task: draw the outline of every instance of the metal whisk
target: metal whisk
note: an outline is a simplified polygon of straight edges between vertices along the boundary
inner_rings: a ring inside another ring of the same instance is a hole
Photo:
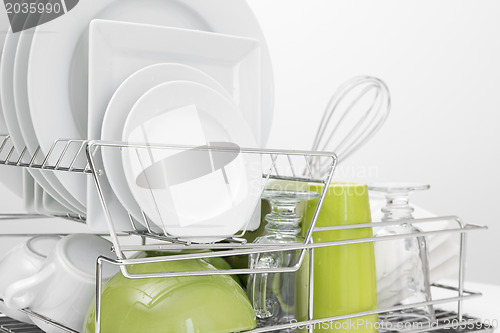
[[[388,117],[391,104],[389,91],[387,85],[381,80],[375,77],[365,76],[358,76],[347,81],[339,87],[330,100],[325,110],[319,125],[315,139],[312,146],[312,150],[331,151],[336,153],[339,159],[339,164],[351,155],[367,142],[382,126]],[[321,177],[326,167],[318,158],[313,158],[310,163],[313,174]]]

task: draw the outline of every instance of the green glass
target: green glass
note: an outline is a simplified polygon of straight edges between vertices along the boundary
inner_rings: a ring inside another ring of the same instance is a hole
[[[371,242],[319,248],[314,250],[314,270],[313,319],[337,316],[376,309],[377,303],[376,274],[374,252],[374,244]],[[316,226],[321,227],[366,223],[371,222],[371,217],[367,186],[358,184],[343,184],[337,183],[330,186],[326,195]],[[368,333],[377,332],[378,315],[373,315],[318,325],[314,326],[314,332],[351,332]],[[373,236],[372,228],[363,228],[333,231],[316,232],[312,235],[315,243],[364,238]],[[304,237],[319,199],[308,202],[305,222],[301,231]],[[324,185],[309,184],[309,190],[321,193]]]
[[[163,278],[128,279],[118,272],[103,288],[101,310],[101,333],[120,333],[155,332],[168,333],[191,332],[234,332],[252,329],[256,327],[256,319],[252,306],[240,285],[231,277],[227,275],[198,276]],[[182,271],[216,270],[216,268],[204,260],[193,259],[188,260],[141,264],[129,266],[128,268],[131,273],[171,272]],[[84,333],[94,333],[95,307],[92,303],[83,329]]]

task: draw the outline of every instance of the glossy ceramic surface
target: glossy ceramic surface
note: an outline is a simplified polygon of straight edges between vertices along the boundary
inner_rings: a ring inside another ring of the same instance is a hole
[[[116,90],[115,86],[105,105],[101,105],[106,111],[104,115],[100,112],[101,108],[93,103],[93,93],[89,101],[89,122],[93,123],[89,128],[89,137],[95,139],[118,141],[122,140],[122,131],[129,112],[140,97],[150,89],[162,83],[178,80],[185,80],[200,83],[213,89],[230,98],[226,90],[215,80],[207,74],[195,68],[185,65],[170,63],[161,63],[142,68],[125,79]],[[102,148],[102,153],[94,158],[99,159],[102,155],[102,161],[107,177],[101,181],[101,185],[109,197],[114,196],[119,200],[109,200],[109,208],[113,216],[119,216],[120,212],[124,215],[123,208],[138,221],[143,221],[142,213],[127,184],[123,168],[120,149]],[[96,191],[94,180],[90,176],[87,183],[88,189],[88,227],[95,231],[107,231],[108,227],[102,212],[102,207]],[[117,220],[115,226],[119,230],[130,230],[131,226],[126,215]],[[102,79],[95,82],[95,89],[101,88],[101,97],[105,88]],[[98,70],[91,67],[91,74]],[[95,27],[98,22],[94,21],[91,27]],[[91,61],[95,55],[90,53]],[[98,129],[93,127],[98,123]],[[93,80],[92,74],[89,79]],[[90,88],[91,94],[94,89]]]
[[[28,97],[31,117],[34,127],[34,133],[43,153],[47,153],[54,141],[60,138],[87,139],[88,72],[88,29],[90,21],[96,18],[130,22],[160,25],[232,34],[239,36],[256,38],[263,41],[263,36],[253,14],[244,0],[228,0],[207,2],[203,0],[166,1],[162,0],[144,0],[139,2],[132,0],[82,1],[65,15],[37,27],[31,46],[28,64]],[[270,60],[265,46],[260,45],[263,49],[263,67],[264,77],[262,89],[262,113],[263,143],[267,139],[273,110],[273,84]],[[68,178],[62,173],[54,174],[69,193],[69,197],[77,200],[80,205],[86,207],[86,192],[85,179],[81,177]],[[47,110],[51,110],[51,117],[47,117]],[[50,56],[46,49],[51,49]],[[220,8],[226,8],[221,13]],[[227,16],[225,12],[232,12]]]
[[[95,294],[95,270],[97,257],[102,255],[111,258],[116,258],[112,248],[112,243],[99,236],[87,234],[72,234],[61,239],[43,262],[40,268],[34,274],[23,279],[19,279],[8,286],[5,292],[5,302],[9,307],[19,309],[28,307],[35,312],[48,317],[74,330],[78,330],[82,327],[88,307]],[[46,333],[59,333],[64,331],[35,317],[31,317],[34,323]],[[107,280],[117,272],[117,267],[109,267],[103,273],[103,279]]]
[[[130,112],[124,127],[122,141],[152,145],[159,144],[179,144],[197,147],[206,145],[232,147],[230,151],[190,149],[127,148],[123,150],[122,160],[128,186],[140,207],[155,224],[171,235],[197,242],[213,242],[233,235],[247,224],[259,201],[261,190],[261,169],[259,156],[252,154],[239,154],[239,147],[256,147],[255,137],[236,106],[229,98],[204,85],[187,81],[171,81],[152,88],[139,99]]]
[[[3,118],[6,128],[14,146],[19,153],[27,144],[22,132],[18,117],[23,114],[17,110],[15,102],[15,90],[14,83],[15,63],[21,63],[19,59],[25,54],[22,47],[17,54],[17,49],[21,34],[27,34],[31,38],[33,34],[33,28],[21,33],[12,33],[11,30],[7,33],[1,60],[0,69],[0,81],[1,100],[3,111]],[[60,202],[64,204],[68,209],[79,213],[83,213],[82,207],[78,208],[70,203],[72,197],[57,180],[53,173],[44,173],[37,170],[27,169],[37,182],[41,186]],[[41,164],[43,160],[41,153],[35,162]],[[34,152],[34,150],[30,150],[31,146],[29,146],[27,155]],[[10,169],[19,169],[17,168],[9,168],[6,172],[8,175]],[[28,134],[33,135],[33,131],[27,131]],[[57,191],[58,185],[60,185],[59,192]],[[36,150],[37,143],[34,144]],[[55,181],[51,183],[51,178]]]
[[[3,167],[1,170],[0,182],[19,197],[23,198],[23,172],[17,168]],[[0,54],[2,53],[3,49],[4,42],[7,35],[5,32],[9,30],[9,19],[5,11],[0,11],[0,31],[3,31],[0,34]],[[0,134],[7,134],[7,129],[3,115],[2,106],[0,102]]]
[[[61,238],[57,236],[37,236],[20,243],[9,251],[0,261],[0,297],[4,299],[6,289],[15,282],[29,277],[36,274],[45,260],[47,255]],[[12,307],[7,306],[4,302],[0,302],[0,311],[10,317],[23,322],[32,323],[31,319],[24,313]]]
[[[15,51],[15,60],[12,65],[14,69],[12,80],[14,97],[15,113],[17,120],[17,125],[10,126],[18,126],[27,149],[27,155],[32,156],[38,148],[39,144],[34,131],[34,125],[31,119],[30,110],[28,99],[27,83],[28,69],[27,65],[32,41],[34,35],[32,30],[26,30],[13,35],[17,38],[10,37],[9,42],[14,43],[18,37],[17,47]],[[42,188],[56,200],[66,206],[65,215],[70,211],[74,213],[84,214],[86,208],[78,202],[61,183],[54,173],[46,172],[41,172],[27,169],[31,172],[39,173],[36,176]],[[48,212],[52,212],[52,214],[57,214],[52,205],[42,207]],[[70,180],[77,176],[69,174],[61,175],[60,176]],[[67,155],[76,154],[76,146],[70,148]],[[56,148],[53,153],[57,156],[62,153],[62,150]],[[41,155],[36,158],[36,163],[42,163],[43,158]],[[67,161],[63,160],[62,165],[66,165]],[[57,162],[51,159],[49,163]]]

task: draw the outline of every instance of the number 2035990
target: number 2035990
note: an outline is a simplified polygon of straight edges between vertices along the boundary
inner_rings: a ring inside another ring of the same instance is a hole
[[[63,11],[63,9],[60,3],[29,3],[25,2],[21,3],[9,3],[5,3],[6,10],[8,14],[20,14],[18,13],[24,14],[47,13],[59,13]]]

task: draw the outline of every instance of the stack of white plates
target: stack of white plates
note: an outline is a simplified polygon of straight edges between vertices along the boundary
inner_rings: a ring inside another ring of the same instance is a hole
[[[37,27],[6,35],[0,66],[2,118],[0,122],[0,131],[7,130],[17,151],[27,148],[27,154],[33,154],[40,146],[40,158],[47,154],[56,139],[100,139],[118,141],[194,145],[203,146],[215,142],[246,147],[263,147],[268,138],[273,110],[273,84],[270,58],[258,23],[244,0],[89,0],[80,2],[67,13]],[[256,178],[259,161],[240,153],[226,161],[228,165],[202,173],[167,182],[153,192],[139,180],[156,181],[159,167],[165,177],[165,163],[174,156],[156,152],[104,149],[101,154],[107,176],[101,181],[118,230],[131,230],[128,214],[141,221],[145,212],[157,230],[176,236],[203,241],[233,234],[242,228],[258,202],[258,195],[248,185]],[[87,216],[87,223],[93,231],[108,231],[92,178],[70,173],[30,170],[22,187],[18,186],[30,211],[46,214],[72,213]]]
[[[0,182],[7,188],[15,195],[21,198],[23,197],[23,170],[17,168],[7,167],[3,167],[0,170]],[[8,30],[9,22],[6,12],[0,12],[0,34],[0,51],[2,51],[6,35],[4,32]],[[0,134],[7,135],[8,132],[3,115],[1,104],[0,105]],[[2,160],[6,158],[8,153],[5,153],[11,150],[11,146],[5,146],[2,153],[0,157]],[[31,189],[31,194],[33,194],[33,189]]]

